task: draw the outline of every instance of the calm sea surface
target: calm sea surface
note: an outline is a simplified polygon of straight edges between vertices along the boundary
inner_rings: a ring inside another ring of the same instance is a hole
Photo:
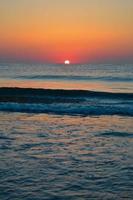
[[[85,200],[133,200],[133,97],[133,65],[57,65],[0,64],[0,87],[9,87],[7,88],[0,88],[0,200]]]
[[[0,64],[0,86],[17,87],[15,86],[24,87],[41,88],[64,89],[79,89],[88,90],[100,91],[123,92],[133,92],[133,65],[105,65],[61,65],[31,64]]]

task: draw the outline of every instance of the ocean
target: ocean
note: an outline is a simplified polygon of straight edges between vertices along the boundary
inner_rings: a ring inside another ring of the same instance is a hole
[[[80,65],[42,64],[10,64],[4,63],[0,65],[0,200],[64,200],[84,200],[88,199],[93,200],[113,200],[120,199],[133,200],[133,133],[133,65],[92,64]]]

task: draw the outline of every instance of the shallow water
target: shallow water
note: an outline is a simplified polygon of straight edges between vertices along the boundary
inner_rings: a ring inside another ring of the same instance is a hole
[[[131,117],[109,116],[95,116],[91,117],[73,116],[38,114],[0,112],[0,199],[5,200],[9,199],[16,200],[29,200],[33,199],[38,200],[51,199],[59,199],[63,200],[68,199],[77,200],[92,199],[101,200],[126,199],[131,200],[133,196],[132,185],[133,187],[133,161],[132,157],[133,147],[133,121]]]

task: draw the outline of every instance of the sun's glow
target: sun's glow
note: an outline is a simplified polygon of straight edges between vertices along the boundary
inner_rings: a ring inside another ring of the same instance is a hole
[[[69,66],[70,62],[69,60],[65,60],[64,62],[67,66],[68,64]]]

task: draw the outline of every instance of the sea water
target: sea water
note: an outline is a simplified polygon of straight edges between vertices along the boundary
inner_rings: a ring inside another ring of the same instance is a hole
[[[66,65],[40,64],[9,64],[0,64],[0,87],[24,87],[35,88],[68,89],[77,89],[97,91],[118,92],[133,92],[133,65],[130,64],[126,65],[122,65],[100,64],[95,65],[90,64],[82,65]]]
[[[14,200],[44,200],[60,199],[62,200],[71,199],[77,200],[92,199],[101,200],[132,199],[133,195],[132,189],[133,185],[133,117],[133,65],[68,65],[18,64],[1,64],[0,67],[0,162],[0,199],[5,200],[9,199]]]

